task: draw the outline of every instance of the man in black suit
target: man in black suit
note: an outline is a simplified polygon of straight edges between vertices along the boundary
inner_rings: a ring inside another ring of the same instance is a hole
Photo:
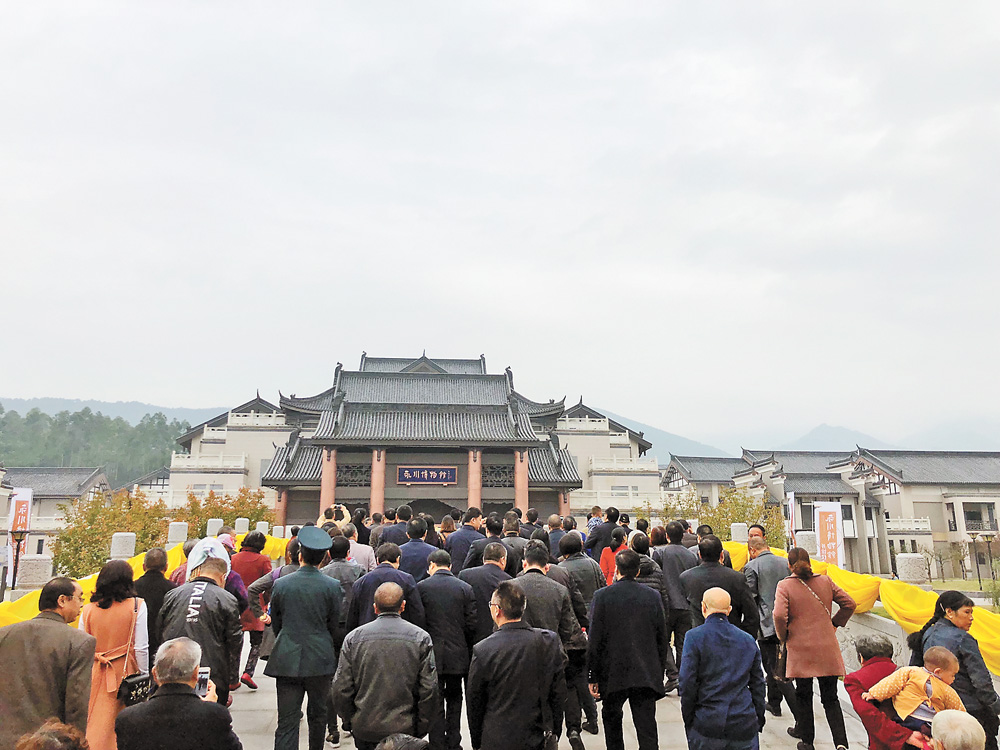
[[[459,579],[472,586],[476,602],[477,624],[474,636],[474,643],[479,643],[493,632],[494,623],[490,611],[489,603],[494,592],[501,582],[512,580],[505,570],[507,551],[503,544],[492,542],[486,546],[483,554],[484,564],[470,569],[463,570],[459,575]]]
[[[565,692],[564,671],[566,656],[555,633],[531,627],[521,620],[526,601],[522,589],[512,581],[503,581],[496,590],[488,604],[498,631],[475,646],[467,686],[468,716],[472,747],[482,750],[542,750],[547,736],[555,733],[553,718],[561,713]]]
[[[732,609],[728,617],[729,621],[755,638],[759,629],[759,615],[756,604],[744,575],[725,566],[721,563],[723,550],[722,542],[714,535],[709,534],[702,537],[698,545],[701,562],[698,566],[681,573],[680,580],[692,612],[692,628],[705,624],[701,606],[705,591],[715,587],[723,589],[730,595]]]
[[[697,540],[699,542],[708,535],[714,535],[712,527],[706,524],[702,524],[697,529]],[[725,550],[723,552],[722,564],[731,569],[733,568],[731,557],[729,552]],[[700,561],[700,553],[696,544],[690,551],[695,558]]]
[[[599,562],[604,548],[611,543],[611,535],[614,529],[618,527],[619,512],[618,508],[610,507],[605,511],[605,521],[596,527],[585,541],[584,548],[593,558]]]
[[[233,731],[231,715],[227,709],[216,702],[215,685],[211,682],[207,696],[199,697],[195,692],[201,657],[201,647],[194,641],[184,636],[163,643],[157,653],[152,675],[159,687],[149,700],[123,709],[116,718],[115,727],[118,750],[202,750],[207,747],[216,750],[242,750],[241,742]]]
[[[478,622],[476,608],[475,594],[471,585],[454,576],[450,570],[451,558],[445,550],[435,550],[428,558],[428,577],[419,582],[417,586],[425,612],[427,630],[432,641],[442,702],[437,720],[431,723],[430,742],[433,747],[452,750],[461,746],[462,681],[467,675]]]
[[[374,610],[375,593],[380,585],[387,582],[397,583],[403,589],[406,606],[402,618],[421,628],[425,625],[423,609],[413,576],[398,569],[401,556],[400,547],[393,543],[382,543],[376,551],[377,567],[356,581],[352,587],[352,599],[348,612],[346,627],[348,632],[375,620],[377,616]]]
[[[158,616],[166,593],[177,586],[165,577],[168,562],[165,550],[157,547],[149,550],[144,557],[143,563],[144,575],[135,580],[134,586],[137,594],[145,601],[148,614],[147,625],[149,644],[149,652],[155,654],[162,641],[162,633],[158,630],[159,622]]]
[[[407,525],[412,516],[412,509],[407,505],[401,505],[396,510],[396,524],[384,526],[380,538],[380,545],[386,543],[393,543],[400,546],[408,542]]]
[[[483,552],[488,544],[496,542],[502,543],[507,549],[507,562],[506,573],[515,577],[520,570],[520,557],[506,541],[501,536],[504,527],[503,520],[492,513],[484,522],[486,528],[487,536],[473,541],[466,556],[462,570],[483,565]]]
[[[449,536],[445,542],[445,549],[452,556],[452,571],[456,576],[460,573],[471,545],[485,536],[479,531],[482,524],[482,512],[478,507],[470,506],[463,516],[463,525]]]
[[[603,699],[602,711],[607,750],[625,750],[622,725],[624,702],[628,700],[635,725],[639,750],[656,750],[658,742],[654,703],[664,695],[663,677],[665,672],[668,644],[661,596],[654,590],[635,581],[640,569],[640,556],[632,550],[624,549],[615,555],[619,581],[608,587],[597,590],[593,597],[590,636],[587,655],[590,688],[594,697]]]
[[[519,533],[522,538],[526,539],[530,539],[534,531],[544,528],[542,524],[538,522],[538,511],[534,508],[529,508],[525,514],[525,523],[521,525]]]

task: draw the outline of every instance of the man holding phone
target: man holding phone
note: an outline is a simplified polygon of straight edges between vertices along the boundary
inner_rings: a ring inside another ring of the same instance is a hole
[[[159,688],[148,701],[123,709],[116,719],[115,728],[119,750],[147,750],[151,747],[169,746],[175,750],[200,750],[207,747],[225,750],[241,750],[242,744],[232,729],[232,721],[229,711],[218,703],[214,682],[205,677],[201,677],[207,692],[199,697],[197,690],[202,673],[209,669],[200,667],[202,649],[197,642],[185,637],[179,637],[163,643],[158,650],[152,674]]]

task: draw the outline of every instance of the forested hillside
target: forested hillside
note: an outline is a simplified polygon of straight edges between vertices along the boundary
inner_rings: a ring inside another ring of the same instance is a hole
[[[86,408],[76,412],[62,411],[52,416],[34,408],[22,416],[17,411],[6,411],[0,403],[0,462],[7,466],[104,466],[112,486],[118,486],[169,463],[176,438],[191,428],[187,421],[169,420],[161,413],[147,414],[134,426],[120,417],[112,418]]]

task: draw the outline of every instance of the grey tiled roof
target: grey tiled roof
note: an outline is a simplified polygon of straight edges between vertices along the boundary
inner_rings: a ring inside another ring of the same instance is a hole
[[[12,487],[32,488],[35,497],[80,497],[92,486],[101,482],[108,484],[101,467],[11,467],[6,469],[7,473],[5,478]]]
[[[573,488],[582,487],[582,481],[578,472],[576,461],[568,449],[556,450],[551,444],[540,448],[530,448],[528,454],[528,461],[529,485],[558,486]]]
[[[849,484],[843,481],[839,475],[828,473],[808,473],[804,474],[788,474],[783,485],[785,492],[794,492],[803,495],[821,495],[858,496],[858,491]]]
[[[169,479],[170,471],[169,467],[165,466],[152,471],[138,478],[126,482],[117,487],[116,490],[126,488],[130,489],[137,484],[141,484],[148,483],[157,479]]]
[[[758,463],[768,461],[773,457],[782,468],[785,473],[823,473],[831,463],[847,458],[850,454],[842,452],[810,451],[782,451],[752,450],[744,449],[744,460],[754,460]],[[743,468],[749,468],[748,464]]]
[[[559,401],[551,401],[547,403],[535,402],[516,392],[512,392],[512,400],[522,410],[532,416],[536,416],[561,415],[565,410],[565,397]]]
[[[360,369],[366,372],[399,373],[423,359],[449,373],[454,374],[486,374],[485,360],[481,358],[473,359],[444,359],[424,357],[414,358],[372,357],[364,355]]]
[[[410,373],[369,373],[343,372],[339,384],[347,402],[360,403],[487,405],[507,405],[509,392],[507,378],[502,375],[465,375]]]
[[[344,407],[342,421],[336,423],[335,412],[324,412],[313,438],[318,441],[379,443],[404,442],[462,443],[485,444],[492,443],[533,444],[538,442],[527,414],[519,414],[515,422],[511,423],[510,414],[506,408],[428,407],[398,407],[375,405],[358,405],[350,403]]]
[[[725,457],[672,456],[671,464],[675,465],[682,476],[690,482],[726,483],[731,482],[734,474],[746,468],[747,464],[742,459]]]
[[[288,397],[281,395],[279,402],[282,410],[288,409],[315,412],[332,409],[334,402],[335,388],[331,388],[321,393],[310,397],[296,397],[294,394]]]
[[[300,438],[290,445],[277,447],[273,460],[261,479],[261,483],[267,486],[271,486],[283,484],[319,484],[321,475],[322,455],[323,449],[319,446],[314,446],[303,443]]]
[[[1000,452],[960,452],[871,450],[861,449],[860,454],[905,484],[1000,484]]]

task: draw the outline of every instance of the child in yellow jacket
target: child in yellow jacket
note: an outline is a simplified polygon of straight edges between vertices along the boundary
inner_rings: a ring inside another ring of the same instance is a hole
[[[930,736],[930,725],[936,713],[946,709],[966,710],[960,698],[951,686],[959,669],[959,663],[954,654],[942,647],[933,647],[924,652],[924,667],[902,667],[877,683],[861,697],[869,701],[882,701],[890,698],[903,726]]]

